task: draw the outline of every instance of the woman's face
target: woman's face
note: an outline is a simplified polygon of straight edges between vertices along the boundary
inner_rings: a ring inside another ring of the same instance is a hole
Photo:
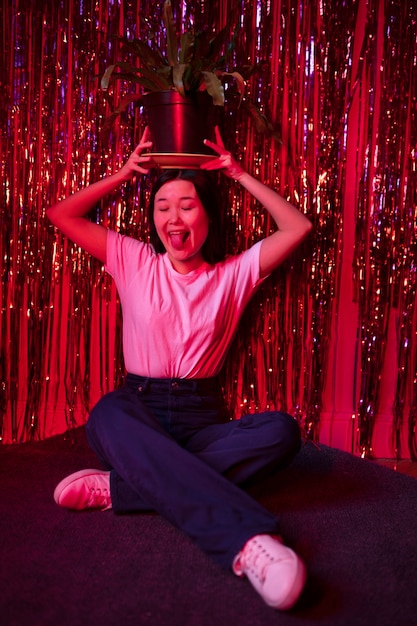
[[[177,179],[165,183],[158,191],[155,196],[154,207],[154,220],[156,231],[166,250],[173,267],[180,273],[184,274],[198,268],[204,261],[201,249],[208,235],[209,219],[192,182],[185,180]]]

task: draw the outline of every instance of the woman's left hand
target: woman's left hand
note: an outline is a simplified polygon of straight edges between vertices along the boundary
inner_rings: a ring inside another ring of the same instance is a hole
[[[225,147],[217,125],[215,128],[216,143],[209,140],[204,140],[205,145],[206,145],[218,153],[219,157],[202,164],[200,169],[211,170],[216,170],[221,169],[225,175],[238,181],[245,172],[245,171],[234,158],[230,152]]]

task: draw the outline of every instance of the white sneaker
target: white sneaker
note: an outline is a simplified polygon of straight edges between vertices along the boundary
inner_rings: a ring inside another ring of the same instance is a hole
[[[91,508],[104,510],[112,508],[110,489],[110,472],[94,469],[88,469],[79,471],[68,476],[59,483],[55,489],[54,494],[54,499],[57,504],[66,508],[78,510],[87,509]]]
[[[246,575],[253,586],[268,605],[274,608],[283,610],[290,609],[298,599],[303,589],[306,578],[306,569],[304,564],[294,551],[284,545],[279,537],[274,537],[270,535],[256,535],[250,539],[236,557],[233,564],[233,572],[240,577]]]

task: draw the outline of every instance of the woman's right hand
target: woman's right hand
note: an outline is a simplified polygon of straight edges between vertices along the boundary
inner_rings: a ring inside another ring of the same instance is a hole
[[[149,138],[150,136],[149,128],[146,127],[139,143],[126,162],[119,171],[120,174],[123,180],[129,180],[138,173],[144,174],[148,173],[149,169],[154,166],[154,162],[152,161],[152,157],[142,153],[153,145]]]

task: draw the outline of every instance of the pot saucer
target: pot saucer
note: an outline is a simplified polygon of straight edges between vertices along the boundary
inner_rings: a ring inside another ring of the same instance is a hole
[[[181,153],[147,153],[142,156],[151,156],[154,163],[165,169],[199,169],[201,164],[208,162],[216,158],[216,155]]]

